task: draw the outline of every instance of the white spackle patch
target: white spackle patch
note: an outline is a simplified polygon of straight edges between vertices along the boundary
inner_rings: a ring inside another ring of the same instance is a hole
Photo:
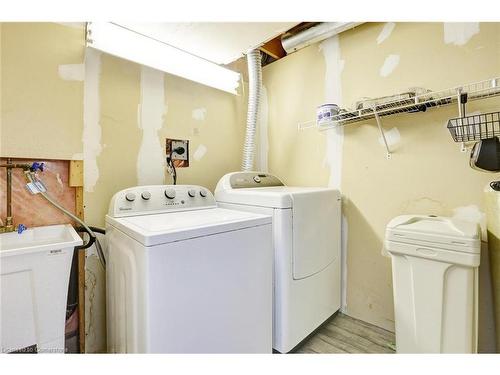
[[[466,23],[450,22],[452,23],[444,23],[444,42],[447,44],[452,44],[457,46],[461,46],[466,44],[473,36],[479,33],[480,27],[478,22]]]
[[[200,121],[204,121],[207,112],[206,108],[197,108],[192,111],[192,118],[195,120]]]
[[[325,73],[325,103],[334,103],[342,107],[342,98],[341,75],[345,62],[341,58],[341,54],[338,36],[334,36],[321,43],[319,47],[323,54],[325,61],[326,68]],[[326,131],[327,140],[326,149],[326,153],[324,162],[330,169],[329,186],[340,190],[341,184],[342,157],[343,147],[343,127],[337,127]]]
[[[99,122],[100,115],[99,83],[101,71],[101,52],[88,47],[85,51],[84,107],[84,124],[82,142],[83,140],[84,177],[85,192],[93,192],[96,184],[99,178],[99,170],[97,164],[97,158],[102,151],[101,140],[101,126]]]
[[[258,136],[256,165],[258,166],[258,170],[264,172],[268,172],[268,153],[269,149],[268,132],[268,113],[269,109],[268,102],[268,96],[266,87],[262,86],[259,112],[258,116],[257,131]]]
[[[106,352],[106,286],[105,282],[106,276],[105,271],[100,262],[97,253],[95,245],[93,245],[86,250],[85,275],[85,333],[86,337],[85,344],[85,353],[101,353]],[[97,233],[97,237],[102,246],[105,257],[107,253],[105,237],[104,235]]]
[[[401,139],[401,136],[399,130],[395,127],[387,131],[384,131],[384,133],[387,143],[389,147],[395,145],[399,143]],[[385,146],[382,136],[380,136],[379,139],[379,143],[384,146]]]
[[[325,103],[334,103],[342,107],[342,87],[341,76],[345,63],[341,56],[339,40],[338,36],[334,36],[321,43],[319,47],[323,54],[326,65],[324,83],[325,81]],[[341,126],[326,131],[326,152],[324,162],[330,169],[330,174],[328,186],[341,190],[343,143],[344,136],[343,127]],[[343,214],[341,224],[341,237],[342,285],[341,291],[342,299],[342,304],[341,308],[343,312],[347,312],[347,304],[346,300],[347,290],[347,220]]]
[[[379,44],[380,44],[386,40],[391,34],[396,26],[394,22],[388,22],[386,23],[385,23],[383,28],[381,32],[379,34],[376,40],[378,45]]]
[[[380,76],[385,77],[389,76],[394,70],[398,65],[400,61],[400,56],[398,55],[392,54],[388,56],[387,56],[379,72]]]
[[[58,66],[58,71],[59,77],[64,80],[71,81],[83,81],[85,77],[85,64],[64,64]]]
[[[200,144],[196,149],[193,155],[193,159],[197,161],[201,160],[203,158],[207,151],[207,147],[204,145]]]
[[[71,160],[84,160],[84,156],[83,153],[75,153],[74,155],[73,153]]]
[[[164,174],[165,162],[159,137],[157,132],[162,128],[163,118],[165,113],[164,78],[164,73],[160,71],[144,66],[141,66],[141,103],[139,107],[139,117],[138,126],[143,132],[141,144],[137,160],[137,179],[139,185],[149,185],[162,184],[164,180]]]
[[[452,218],[468,222],[479,223],[481,227],[483,242],[487,237],[486,214],[479,210],[478,206],[474,205],[467,205],[469,206],[464,206],[453,209],[453,214]]]

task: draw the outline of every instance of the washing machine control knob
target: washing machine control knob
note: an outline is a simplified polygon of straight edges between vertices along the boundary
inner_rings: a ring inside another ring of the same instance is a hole
[[[261,181],[260,177],[258,176],[254,176],[253,180],[257,183],[260,183]]]
[[[164,193],[167,198],[170,199],[174,199],[176,197],[176,193],[174,189],[166,189]]]
[[[147,191],[143,191],[141,195],[142,199],[147,200],[149,200],[151,197],[151,193]]]
[[[196,193],[196,190],[195,189],[192,189],[188,190],[188,193],[189,197],[193,197],[191,198],[195,197]]]
[[[207,191],[205,190],[200,190],[200,196],[204,198],[207,196]]]
[[[135,193],[130,192],[126,194],[125,197],[127,201],[132,202],[136,199],[136,197]]]

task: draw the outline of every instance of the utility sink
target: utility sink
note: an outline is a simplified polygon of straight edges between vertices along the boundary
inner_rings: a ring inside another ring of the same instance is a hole
[[[0,316],[1,320],[0,331],[1,344],[0,353],[20,351],[47,353],[64,353],[64,334],[67,296],[71,264],[75,246],[79,246],[83,242],[71,225],[54,225],[27,229],[21,234],[14,232],[0,234]]]
[[[57,225],[38,227],[25,230],[21,235],[16,232],[12,232],[0,234],[0,257],[18,254],[49,250],[54,247],[74,247],[82,244],[82,240],[70,224],[65,225]]]

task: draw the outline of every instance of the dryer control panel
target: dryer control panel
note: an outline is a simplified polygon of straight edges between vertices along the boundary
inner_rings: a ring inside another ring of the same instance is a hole
[[[220,180],[216,190],[220,188],[224,188],[226,190],[244,188],[271,187],[278,186],[284,186],[283,182],[275,176],[267,173],[261,172],[234,172],[226,175]]]
[[[112,217],[122,217],[162,213],[180,211],[184,211],[200,209],[215,208],[216,204],[215,198],[209,190],[203,187],[194,185],[152,185],[148,186],[137,186],[122,190],[116,193],[111,200],[108,215]]]

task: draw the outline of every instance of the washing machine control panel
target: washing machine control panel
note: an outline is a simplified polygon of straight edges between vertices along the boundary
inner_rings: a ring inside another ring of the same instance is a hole
[[[229,175],[229,181],[231,189],[246,188],[267,187],[280,186],[284,186],[283,182],[273,175],[261,172],[237,172]]]
[[[210,191],[204,187],[193,185],[151,185],[133,187],[117,192],[111,200],[108,215],[112,217],[121,217],[163,213],[178,211],[184,211],[216,207],[216,202],[214,197]]]

